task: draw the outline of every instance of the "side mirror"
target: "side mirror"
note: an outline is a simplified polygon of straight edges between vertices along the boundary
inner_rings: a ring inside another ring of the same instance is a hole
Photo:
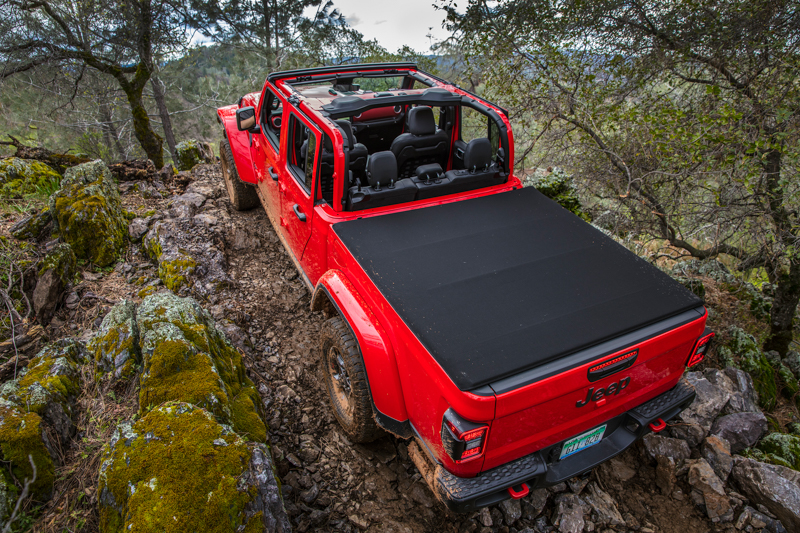
[[[237,109],[236,112],[237,128],[241,131],[252,131],[256,125],[255,108],[251,106],[248,106]]]

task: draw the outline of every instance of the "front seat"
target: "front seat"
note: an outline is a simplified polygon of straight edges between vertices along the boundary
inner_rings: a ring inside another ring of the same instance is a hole
[[[345,148],[348,152],[349,156],[349,170],[353,171],[358,177],[365,172],[368,155],[368,150],[364,144],[357,143],[352,128],[352,124],[346,120],[336,120],[336,123],[343,134]]]
[[[390,149],[397,159],[399,178],[410,177],[418,166],[426,164],[437,163],[445,168],[450,140],[447,132],[437,128],[432,109],[426,106],[420,106],[411,109],[408,114],[406,123],[408,132],[397,136],[392,143]]]

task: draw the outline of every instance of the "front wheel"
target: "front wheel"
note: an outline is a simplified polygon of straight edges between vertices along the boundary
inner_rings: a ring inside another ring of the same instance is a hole
[[[241,181],[238,175],[229,141],[224,138],[220,143],[220,157],[222,172],[228,194],[233,207],[238,211],[243,211],[251,209],[257,206],[261,202],[254,187]]]
[[[335,417],[347,435],[353,442],[360,443],[371,442],[384,434],[374,420],[372,404],[367,376],[358,344],[351,331],[342,318],[337,316],[326,321],[322,329],[320,343],[320,357],[324,368],[325,380]]]

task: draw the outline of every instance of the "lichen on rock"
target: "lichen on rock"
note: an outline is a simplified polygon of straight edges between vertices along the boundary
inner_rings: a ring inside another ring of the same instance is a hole
[[[104,318],[98,331],[89,343],[89,350],[93,357],[98,378],[106,374],[111,374],[113,378],[127,380],[134,376],[136,371],[136,365],[141,365],[141,354],[139,346],[139,335],[136,320],[136,307],[134,303],[128,300],[124,300],[112,308]]]
[[[15,157],[0,160],[0,198],[22,198],[27,195],[37,193],[40,189],[51,187],[60,181],[61,177],[56,171],[46,164],[39,161],[22,159]]]
[[[38,275],[38,280],[33,295],[33,306],[37,316],[41,322],[45,324],[49,322],[59,302],[60,297],[75,274],[77,266],[77,259],[69,244],[63,243],[58,243],[47,254],[42,262]]]
[[[18,495],[18,490],[4,470],[0,469],[0,523],[4,523],[10,515],[15,505]]]
[[[48,207],[46,206],[35,214],[27,216],[16,223],[9,229],[10,234],[15,238],[21,240],[37,240],[43,237],[47,229],[52,224],[52,216]]]
[[[207,143],[195,140],[187,140],[179,143],[176,147],[177,170],[182,171],[189,171],[196,165],[202,163],[210,163],[214,161],[214,155],[210,145]]]
[[[161,292],[147,297],[138,308],[136,318],[139,331],[143,370],[140,380],[140,414],[166,401],[180,401],[189,402],[209,410],[223,423],[231,425],[235,431],[249,440],[265,442],[267,438],[266,427],[262,419],[260,399],[251,380],[247,377],[241,355],[216,328],[212,317],[195,301],[189,298],[180,298],[169,292]]]
[[[100,159],[68,169],[61,184],[61,189],[50,198],[50,210],[62,239],[69,243],[78,258],[88,260],[98,266],[107,266],[115,262],[124,244],[127,233],[127,221],[122,212],[119,194],[110,172]]]
[[[266,460],[270,474],[269,452],[264,445],[250,444],[214,419],[206,410],[187,403],[168,402],[151,411],[134,423],[121,423],[104,451],[99,480],[100,529],[106,533],[134,531],[162,531],[251,532],[262,531],[289,532],[291,528],[278,494],[275,479],[268,475],[251,475],[252,463],[262,464]],[[277,505],[265,506],[261,495],[267,493],[277,497]]]
[[[794,435],[782,433],[772,433],[761,440],[753,454],[755,458],[763,462],[780,465],[800,471],[800,437]]]
[[[730,348],[733,354],[739,358],[736,366],[749,373],[752,378],[759,397],[759,401],[762,407],[769,411],[775,407],[777,399],[778,387],[775,377],[775,370],[772,365],[757,344],[753,336],[746,333],[736,326],[731,326],[728,331],[730,339]]]

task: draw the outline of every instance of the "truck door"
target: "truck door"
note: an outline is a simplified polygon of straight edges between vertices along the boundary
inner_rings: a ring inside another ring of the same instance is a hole
[[[283,113],[282,102],[271,89],[266,88],[260,102],[261,107],[259,111],[261,133],[252,134],[252,149],[254,169],[258,182],[258,186],[265,200],[265,206],[271,217],[277,219],[280,215],[279,166],[279,151]]]
[[[284,154],[283,160],[284,164],[279,180],[281,193],[281,227],[288,245],[297,260],[301,260],[305,246],[311,236],[315,183],[315,177],[318,171],[319,151],[322,138],[321,132],[306,118],[293,110],[287,113],[288,121],[288,129],[283,146]]]

